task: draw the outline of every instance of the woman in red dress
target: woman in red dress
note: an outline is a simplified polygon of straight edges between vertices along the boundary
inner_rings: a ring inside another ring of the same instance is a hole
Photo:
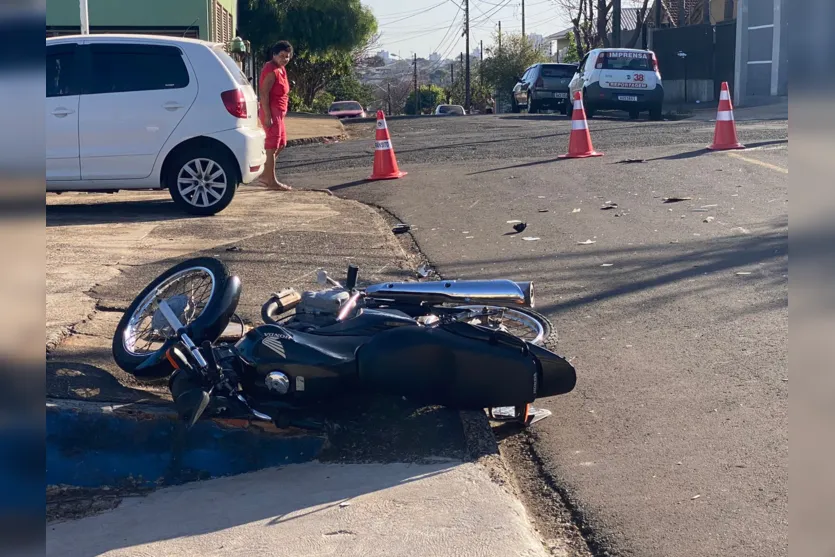
[[[269,189],[284,190],[291,190],[292,188],[278,181],[275,172],[277,156],[286,145],[287,140],[284,121],[288,108],[290,85],[287,77],[286,66],[293,56],[293,46],[287,41],[280,41],[270,48],[271,59],[265,64],[261,72],[259,82],[259,96],[261,111],[261,120],[266,132],[265,148],[267,156],[265,171],[261,179],[262,184]]]

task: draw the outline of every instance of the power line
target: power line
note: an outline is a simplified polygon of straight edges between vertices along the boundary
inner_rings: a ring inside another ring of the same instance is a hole
[[[447,0],[444,1],[425,9],[411,15],[406,16],[395,20],[386,22],[384,25],[389,25],[415,17],[422,15],[439,7],[446,4]]]

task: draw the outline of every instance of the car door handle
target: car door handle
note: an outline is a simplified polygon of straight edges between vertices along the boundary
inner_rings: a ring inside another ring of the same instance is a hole
[[[174,111],[184,107],[180,104],[176,102],[168,102],[162,105],[166,110],[173,111]]]
[[[62,118],[74,113],[75,113],[75,110],[70,109],[63,107],[58,107],[51,112],[51,114],[57,117]]]

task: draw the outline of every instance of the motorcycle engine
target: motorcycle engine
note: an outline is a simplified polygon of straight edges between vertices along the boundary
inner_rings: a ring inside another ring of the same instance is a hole
[[[316,292],[306,292],[302,293],[300,302],[296,307],[295,321],[315,326],[326,326],[334,323],[340,311],[348,301],[350,297],[349,292],[339,289],[332,289]]]

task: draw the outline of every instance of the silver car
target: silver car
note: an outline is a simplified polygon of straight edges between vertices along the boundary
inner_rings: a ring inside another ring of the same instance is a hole
[[[511,96],[511,108],[513,113],[517,113],[526,106],[528,113],[536,113],[544,109],[551,108],[565,114],[569,103],[569,84],[577,69],[577,65],[573,64],[541,63],[529,67],[513,88]]]

